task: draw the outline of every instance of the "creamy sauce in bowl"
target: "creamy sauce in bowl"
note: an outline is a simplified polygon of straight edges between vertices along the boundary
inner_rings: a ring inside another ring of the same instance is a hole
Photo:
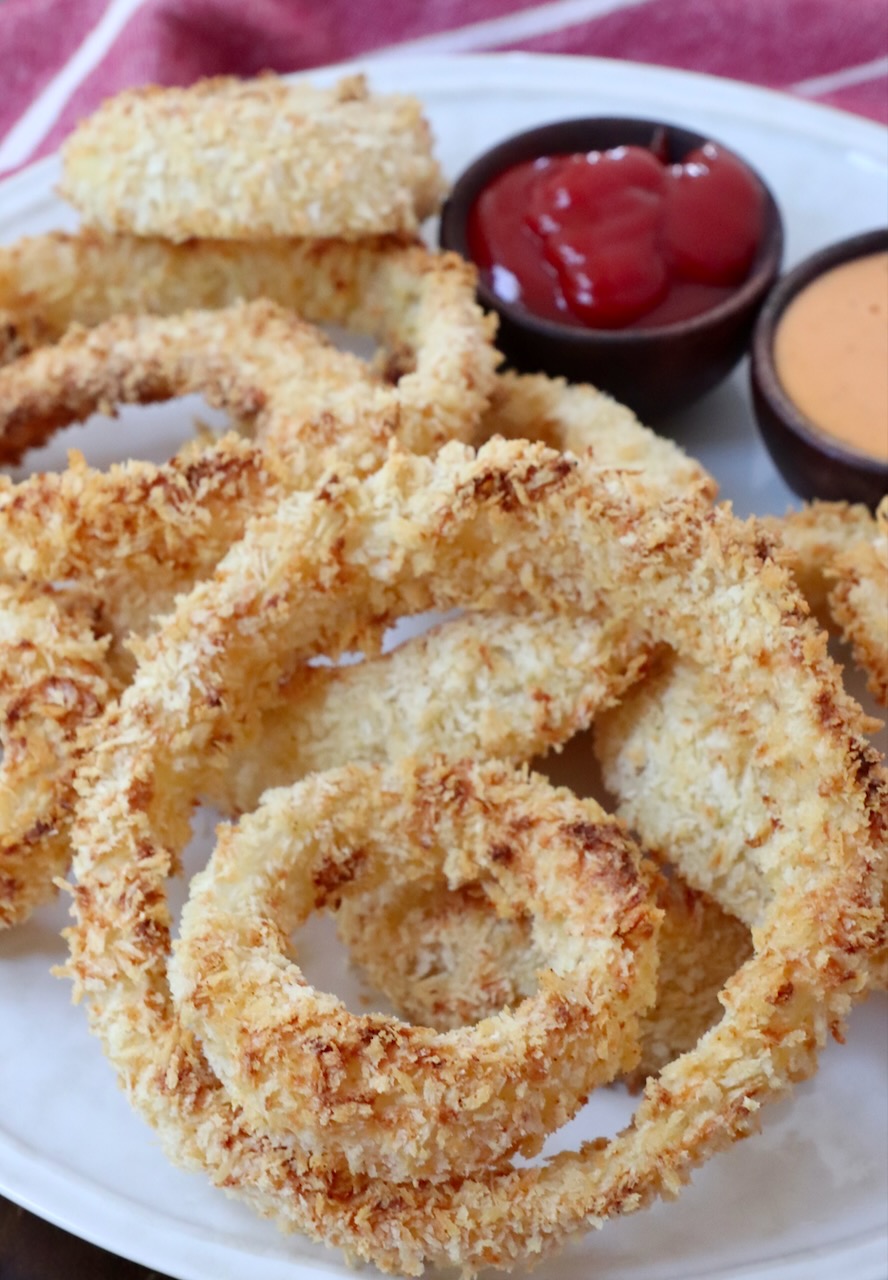
[[[828,270],[800,291],[779,319],[774,341],[774,360],[777,374],[787,396],[816,427],[852,449],[888,464],[888,250],[857,258]]]

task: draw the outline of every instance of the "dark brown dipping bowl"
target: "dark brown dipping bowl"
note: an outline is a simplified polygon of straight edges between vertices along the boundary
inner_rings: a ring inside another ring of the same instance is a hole
[[[695,317],[668,325],[620,330],[588,329],[536,317],[496,297],[482,281],[477,292],[482,305],[500,316],[498,344],[513,367],[594,384],[629,406],[645,421],[652,422],[697,400],[727,376],[745,352],[757,314],[779,272],[783,247],[783,225],[777,204],[760,176],[747,165],[763,186],[766,204],[764,236],[748,277],[725,302]],[[661,122],[630,118],[589,118],[544,125],[506,140],[483,154],[457,180],[441,213],[440,244],[470,259],[467,238],[468,214],[485,187],[503,171],[526,160],[548,155],[604,150],[621,145],[649,146],[657,131],[665,131],[670,162],[679,162],[692,150],[716,139]]]
[[[780,281],[763,308],[754,332],[750,368],[752,395],[761,435],[787,485],[802,498],[864,502],[873,510],[888,490],[888,465],[851,448],[821,430],[805,416],[783,390],[774,365],[774,338],[783,312],[798,293],[824,272],[851,260],[888,249],[888,228],[864,233],[835,244],[806,259]]]

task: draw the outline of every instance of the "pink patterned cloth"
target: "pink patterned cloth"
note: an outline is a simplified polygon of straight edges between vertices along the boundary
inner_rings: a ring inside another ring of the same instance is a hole
[[[251,74],[267,67],[282,72],[305,69],[371,53],[452,52],[516,49],[620,58],[712,73],[767,86],[888,122],[888,13],[885,0],[551,0],[388,0],[385,5],[348,0],[76,0],[0,0],[0,172],[8,172],[56,148],[78,119],[115,91],[142,83],[185,84],[208,74]]]

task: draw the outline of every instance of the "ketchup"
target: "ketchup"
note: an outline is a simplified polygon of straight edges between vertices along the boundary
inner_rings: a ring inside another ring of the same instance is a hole
[[[585,327],[609,329],[664,325],[702,313],[727,298],[747,276],[764,229],[764,191],[754,175],[732,154],[709,142],[687,155],[681,164],[665,164],[654,151],[630,145],[603,152],[542,157],[512,167],[494,179],[471,208],[468,223],[468,248],[493,294],[542,318]]]

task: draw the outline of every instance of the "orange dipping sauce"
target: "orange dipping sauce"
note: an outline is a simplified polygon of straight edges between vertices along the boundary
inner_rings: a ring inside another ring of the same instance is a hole
[[[815,426],[852,449],[883,462],[888,462],[888,251],[863,256],[827,271],[799,292],[780,317],[774,343],[775,366],[785,393]]]

